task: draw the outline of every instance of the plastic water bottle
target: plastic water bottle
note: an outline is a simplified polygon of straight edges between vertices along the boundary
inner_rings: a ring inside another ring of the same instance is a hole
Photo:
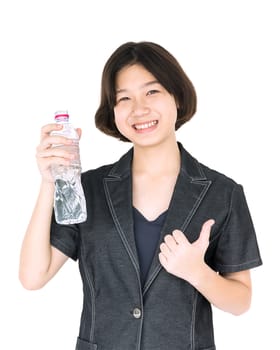
[[[60,147],[74,154],[76,156],[71,161],[70,166],[58,165],[52,165],[52,174],[55,181],[54,208],[56,222],[60,224],[71,224],[80,223],[86,221],[87,217],[86,202],[81,182],[81,166],[79,150],[79,137],[74,127],[69,122],[69,115],[67,111],[60,111],[55,113],[55,122],[63,125],[62,129],[58,131],[53,131],[51,135],[60,135],[75,140],[71,145],[57,145],[53,147]]]

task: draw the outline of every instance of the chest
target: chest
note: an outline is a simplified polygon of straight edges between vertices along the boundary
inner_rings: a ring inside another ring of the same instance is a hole
[[[156,177],[144,176],[134,176],[132,183],[132,193],[133,205],[148,220],[154,220],[160,215],[168,209],[174,190],[177,178],[177,175],[172,175],[170,176],[160,176]]]

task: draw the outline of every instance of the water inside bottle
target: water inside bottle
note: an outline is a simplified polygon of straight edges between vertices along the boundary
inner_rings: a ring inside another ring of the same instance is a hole
[[[56,221],[61,224],[71,224],[83,222],[86,220],[86,203],[83,195],[83,191],[80,180],[80,166],[72,166],[67,168],[67,172],[62,165],[59,170],[57,168],[56,170],[59,175],[55,180],[55,187],[54,204]]]

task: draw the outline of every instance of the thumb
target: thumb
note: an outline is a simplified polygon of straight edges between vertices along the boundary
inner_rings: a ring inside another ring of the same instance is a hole
[[[80,140],[82,133],[82,129],[80,128],[76,128],[76,131],[79,137]]]
[[[211,227],[214,225],[215,221],[212,219],[208,219],[202,226],[202,228],[198,240],[202,245],[207,247],[209,243],[209,239],[211,231]]]

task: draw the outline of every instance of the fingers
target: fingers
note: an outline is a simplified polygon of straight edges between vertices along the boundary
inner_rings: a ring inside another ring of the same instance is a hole
[[[177,244],[178,244],[173,234],[171,235],[166,235],[164,239],[164,241],[167,246],[170,250],[172,250],[176,249]]]
[[[53,150],[58,149],[53,147],[53,146],[60,145],[70,146],[76,143],[72,140],[61,136],[46,136],[45,138],[41,139],[41,141],[37,148],[37,153],[41,153],[46,151]]]
[[[184,233],[182,231],[178,230],[174,230],[172,234],[173,237],[177,244],[185,244],[189,243],[189,242],[186,237]]]
[[[208,245],[211,231],[211,229],[215,222],[213,219],[208,219],[202,226],[202,227],[199,238],[200,243]]]
[[[37,154],[41,157],[45,157],[54,156],[53,152],[50,153],[49,150],[53,148],[53,146],[60,145],[70,146],[74,144],[75,144],[77,148],[76,142],[61,135],[58,135],[54,132],[63,129],[63,125],[59,124],[51,123],[53,124],[48,124],[43,126],[41,129],[41,134],[40,143],[37,148]],[[77,129],[77,132],[80,138],[81,135],[81,129]],[[57,154],[57,156],[65,156],[62,154]]]
[[[60,131],[63,127],[63,125],[54,123],[50,124],[48,124],[43,126],[41,129],[41,137],[40,139],[42,144],[49,146],[53,144],[62,144],[66,143],[68,139],[60,135],[56,135],[54,131]],[[76,130],[80,140],[82,133],[82,132],[81,128],[77,128]]]
[[[45,150],[41,151],[40,149],[37,149],[36,156],[38,162],[42,159],[48,159],[52,163],[65,165],[69,165],[68,163],[76,157],[75,153],[70,153],[70,151],[61,148],[57,148],[53,147],[55,148],[49,148]]]
[[[50,124],[44,125],[41,129],[41,140],[45,138],[45,137],[50,135],[51,132],[57,130],[57,131],[62,129],[64,127],[60,124],[52,123]]]
[[[49,182],[53,179],[51,171],[52,165],[56,165],[69,166],[73,160],[77,157],[78,153],[78,146],[77,142],[59,135],[56,135],[55,132],[61,130],[64,126],[54,123],[45,125],[41,129],[40,142],[36,149],[36,154],[37,164],[40,172],[44,180],[46,180]],[[81,135],[81,131],[80,128],[78,134]],[[64,147],[54,147],[59,145]]]
[[[173,235],[166,235],[164,238],[164,243],[161,244],[161,248],[162,252],[166,253],[174,251],[177,249],[179,244],[187,244],[189,243],[186,237],[183,232],[178,230],[174,230],[172,234]]]
[[[159,260],[162,266],[166,268],[168,262],[166,257],[161,251],[158,256],[159,258]]]
[[[179,230],[173,230],[172,234],[173,235],[169,234],[164,237],[164,242],[160,245],[160,249],[163,254],[168,254],[178,249],[178,246],[190,246],[191,244],[183,232]],[[215,222],[213,219],[208,219],[202,226],[202,228],[198,239],[192,244],[200,244],[206,247],[209,243],[209,239],[211,231],[211,228]]]
[[[161,243],[160,248],[161,253],[166,257],[171,253],[171,249],[168,247],[166,243]]]
[[[53,131],[58,131],[64,128],[62,124],[52,123],[44,125],[41,129],[41,135],[43,136],[47,134],[49,134]],[[79,137],[81,137],[82,131],[82,129],[80,128],[76,128],[77,134],[78,132]]]
[[[164,237],[164,241],[160,246],[160,250],[163,257],[166,258],[171,255],[175,253],[178,249],[182,248],[182,246],[185,246],[190,244],[187,239],[183,232],[178,230],[174,230],[172,234],[173,235],[167,235]]]

